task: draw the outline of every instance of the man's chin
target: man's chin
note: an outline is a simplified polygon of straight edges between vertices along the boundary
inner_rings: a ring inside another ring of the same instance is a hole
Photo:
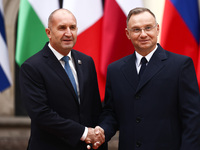
[[[64,45],[62,46],[64,50],[65,49],[70,49],[71,50],[72,49],[74,45],[70,44],[71,45]]]
[[[141,44],[140,47],[140,49],[146,49],[150,48],[150,45],[148,44]]]

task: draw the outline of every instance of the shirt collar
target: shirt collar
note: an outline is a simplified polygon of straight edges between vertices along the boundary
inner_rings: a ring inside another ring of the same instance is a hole
[[[140,64],[141,62],[141,60],[143,56],[141,55],[136,51],[135,50],[136,58],[136,65],[138,66],[142,65]],[[149,62],[152,56],[156,50],[158,46],[156,45],[155,49],[152,51],[147,55],[145,57],[147,60]]]
[[[59,61],[65,56],[61,54],[52,47],[50,43],[48,45],[51,50]],[[69,56],[70,60],[71,58],[71,51],[70,51],[67,56]]]

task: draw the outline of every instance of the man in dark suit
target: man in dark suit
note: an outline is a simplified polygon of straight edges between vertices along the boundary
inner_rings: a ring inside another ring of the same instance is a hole
[[[136,8],[128,12],[126,34],[133,44],[135,48],[135,52],[131,55],[125,57],[109,65],[107,73],[107,78],[105,98],[105,104],[99,125],[104,129],[106,142],[119,130],[119,150],[200,150],[200,98],[198,86],[194,68],[191,58],[172,53],[165,50],[157,43],[157,37],[159,33],[159,26],[154,15],[149,9],[143,8]]]
[[[82,53],[72,49],[76,42],[77,36],[77,24],[76,19],[72,13],[65,9],[57,9],[49,17],[48,24],[48,28],[45,30],[49,40],[41,51],[36,54],[25,61],[21,67],[20,76],[20,82],[22,97],[24,100],[27,112],[31,119],[31,134],[28,146],[28,150],[83,150],[87,149],[87,143],[94,143],[93,148],[97,149],[99,144],[104,142],[104,136],[103,131],[100,127],[92,128],[96,126],[101,110],[101,102],[98,87],[95,67],[92,58]],[[100,149],[106,149],[106,145],[99,148]]]

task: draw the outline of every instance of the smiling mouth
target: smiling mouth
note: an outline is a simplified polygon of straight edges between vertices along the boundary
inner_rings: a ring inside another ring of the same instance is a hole
[[[150,40],[141,40],[140,43],[146,43]]]
[[[64,40],[62,41],[64,42],[71,42],[73,40],[66,39]]]

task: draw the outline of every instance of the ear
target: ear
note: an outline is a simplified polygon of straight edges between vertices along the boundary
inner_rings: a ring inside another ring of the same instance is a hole
[[[51,33],[50,35],[51,32],[49,28],[45,28],[46,35],[47,35],[50,40],[51,37]]]
[[[129,32],[127,28],[125,28],[126,35],[129,40],[130,40],[130,36]]]
[[[157,36],[158,36],[160,32],[160,27],[158,23],[156,28],[157,30]]]

